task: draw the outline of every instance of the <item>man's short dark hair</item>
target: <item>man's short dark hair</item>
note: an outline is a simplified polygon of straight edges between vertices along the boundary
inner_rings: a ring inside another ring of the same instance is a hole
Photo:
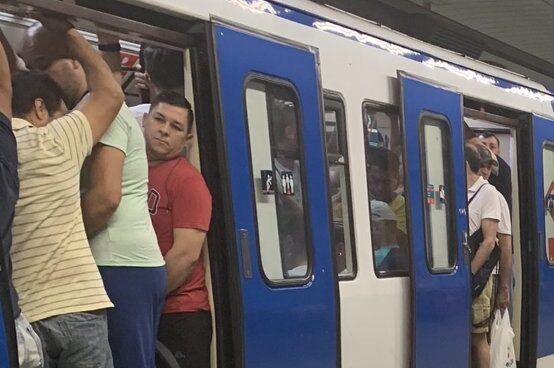
[[[480,136],[480,137],[487,138],[494,137],[497,143],[497,147],[500,148],[500,142],[498,137],[493,133],[489,131],[484,131]]]
[[[464,151],[465,159],[469,166],[471,171],[475,174],[479,174],[478,173],[481,167],[481,156],[479,153],[477,146],[471,143],[465,143],[465,147]]]
[[[42,99],[50,116],[60,110],[61,105],[63,98],[63,93],[60,87],[56,83],[47,73],[39,71],[22,71],[14,75],[12,79],[13,92],[12,103],[13,116],[21,118],[31,112],[34,106],[36,99]]]
[[[183,52],[148,44],[144,44],[141,50],[142,55],[145,65],[145,70],[148,74],[152,82],[161,90],[167,90],[184,89],[184,65]]]
[[[398,177],[400,173],[399,171],[400,167],[399,159],[397,155],[393,152],[385,148],[379,147],[368,147],[367,152],[367,156],[366,163],[368,167],[372,166],[376,166],[386,173],[394,175],[394,177]]]
[[[193,125],[194,115],[191,104],[185,97],[178,93],[173,91],[162,91],[154,98],[151,104],[149,112],[151,112],[155,107],[161,103],[163,103],[185,109],[187,113],[188,122],[187,133],[191,133]]]

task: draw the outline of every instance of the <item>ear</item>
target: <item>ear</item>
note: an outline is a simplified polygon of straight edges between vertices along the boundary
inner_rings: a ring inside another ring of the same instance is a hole
[[[148,113],[143,113],[141,123],[142,121],[142,127],[146,126],[145,125],[145,123],[147,119]]]
[[[49,117],[49,114],[44,101],[42,98],[36,98],[34,102],[34,112],[35,116],[41,123],[43,122],[47,122]]]

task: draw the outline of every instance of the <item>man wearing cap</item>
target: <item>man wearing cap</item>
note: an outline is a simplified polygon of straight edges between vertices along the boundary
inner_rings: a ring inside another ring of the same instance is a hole
[[[81,184],[84,189],[81,202],[84,224],[92,252],[102,276],[107,294],[116,307],[107,311],[109,338],[115,368],[154,368],[156,331],[164,301],[166,286],[165,263],[160,251],[147,207],[148,177],[148,167],[144,139],[141,129],[126,105],[119,103],[120,109],[111,126],[99,140],[92,153],[81,178]],[[30,69],[43,68],[62,88],[66,102],[71,108],[86,95],[90,86],[84,76],[81,60],[76,60],[66,53],[67,45],[63,40],[55,39],[41,27],[34,26],[27,32],[20,54]],[[110,52],[119,52],[118,44],[106,46],[101,44],[98,49]],[[109,74],[115,83],[114,75]]]
[[[483,146],[465,143],[466,175],[468,194],[468,213],[470,237],[481,228],[483,235],[483,240],[471,262],[471,271],[474,276],[481,268],[489,257],[495,246],[498,226],[501,214],[500,205],[497,192],[494,187],[479,175],[482,161],[480,149],[487,149]],[[490,278],[484,289],[472,302],[472,356],[473,366],[478,368],[489,367],[490,355],[490,349],[487,339],[488,325],[491,312],[490,307],[492,295],[492,278]]]

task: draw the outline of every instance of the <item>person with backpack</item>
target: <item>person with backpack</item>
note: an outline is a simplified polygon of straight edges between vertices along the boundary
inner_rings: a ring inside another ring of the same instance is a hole
[[[487,339],[489,320],[491,314],[490,305],[492,294],[492,281],[489,272],[487,277],[486,272],[492,262],[490,260],[492,253],[498,255],[496,240],[498,225],[501,215],[501,209],[499,199],[495,188],[479,175],[479,171],[482,165],[482,158],[477,145],[466,143],[465,148],[466,170],[466,176],[468,192],[468,214],[470,242],[475,235],[482,233],[482,240],[478,243],[472,256],[471,271],[473,278],[473,283],[472,287],[474,296],[472,306],[472,367],[477,368],[488,368],[490,361],[490,348]],[[481,276],[481,280],[476,291],[476,280]]]

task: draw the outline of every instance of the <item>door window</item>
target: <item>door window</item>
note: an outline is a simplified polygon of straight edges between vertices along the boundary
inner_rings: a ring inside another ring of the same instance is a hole
[[[307,279],[310,271],[306,214],[304,210],[303,164],[301,150],[300,128],[298,109],[298,99],[292,87],[271,82],[254,79],[247,83],[245,95],[253,180],[255,195],[259,248],[262,270],[269,283],[290,280],[294,282]]]
[[[364,105],[364,122],[366,161],[367,182],[370,204],[370,218],[374,265],[377,276],[381,277],[404,276],[408,274],[409,266],[408,251],[410,244],[410,236],[408,230],[407,212],[404,173],[404,159],[403,155],[404,147],[402,132],[398,114],[395,110],[369,105]]]
[[[449,133],[447,121],[443,118],[438,118],[423,115],[420,121],[420,134],[422,165],[424,218],[425,225],[426,250],[428,266],[433,273],[450,272],[453,268],[455,263],[456,245],[454,241],[450,201],[448,200],[452,187],[449,170],[451,166]]]

